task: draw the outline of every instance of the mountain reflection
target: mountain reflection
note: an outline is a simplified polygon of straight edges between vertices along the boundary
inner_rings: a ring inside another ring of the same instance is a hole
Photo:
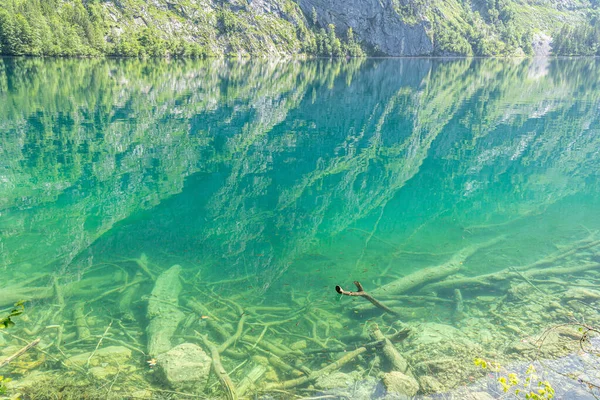
[[[99,257],[151,254],[151,258],[187,265],[209,265],[225,274],[256,274],[265,289],[291,265],[321,246],[335,246],[349,231],[366,232],[367,244],[374,234],[410,248],[460,248],[465,232],[486,224],[504,224],[568,210],[572,195],[585,197],[590,205],[597,204],[600,138],[600,96],[598,60],[445,60],[423,59],[390,60],[233,62],[218,60],[199,62],[152,61],[3,59],[0,63],[0,258],[3,268],[83,268]],[[597,224],[581,211],[570,215],[570,224]],[[360,247],[354,255],[358,269],[362,255]]]

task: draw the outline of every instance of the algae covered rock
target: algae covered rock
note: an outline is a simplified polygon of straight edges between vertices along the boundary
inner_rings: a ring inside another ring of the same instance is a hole
[[[126,364],[131,359],[132,351],[124,346],[110,346],[103,348],[101,348],[94,352],[88,352],[76,355],[69,358],[66,360],[67,365],[71,364],[82,367],[88,365],[91,367],[104,366],[120,366]]]
[[[586,288],[578,287],[572,287],[563,294],[563,298],[569,300],[578,300],[586,302],[596,301],[596,300],[600,299],[600,291]]]
[[[340,372],[335,372],[318,378],[315,383],[315,387],[319,389],[325,389],[344,388],[352,386],[356,380],[351,375],[346,373]]]
[[[156,373],[159,380],[176,390],[191,391],[198,389],[202,390],[208,379],[211,366],[211,359],[199,346],[189,343],[184,343],[166,352],[161,354],[156,357]]]
[[[459,384],[470,374],[475,372],[479,369],[474,365],[473,360],[486,354],[485,349],[480,345],[470,340],[461,330],[449,325],[437,323],[423,323],[413,329],[410,336],[402,342],[402,351],[412,366],[413,370],[417,376],[428,375],[443,383],[445,389],[451,388]]]
[[[386,389],[389,393],[392,393],[409,396],[415,396],[419,390],[419,385],[417,381],[412,377],[405,374],[397,371],[393,371],[383,375],[383,382]]]
[[[422,392],[427,393],[436,393],[444,391],[445,387],[441,383],[440,381],[433,377],[425,375],[426,376],[420,376],[418,379]]]

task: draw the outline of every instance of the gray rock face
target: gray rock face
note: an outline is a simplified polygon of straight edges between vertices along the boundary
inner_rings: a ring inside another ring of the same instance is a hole
[[[189,391],[194,392],[194,388],[203,388],[207,381],[211,366],[211,359],[199,346],[189,343],[184,343],[156,357],[156,372],[159,380],[176,390]]]
[[[328,24],[334,24],[338,33],[343,34],[351,27],[357,39],[390,56],[407,56],[430,55],[433,51],[432,39],[427,32],[430,24],[426,21],[422,21],[414,25],[405,24],[395,10],[391,0],[370,0],[356,1],[334,0],[300,0],[299,4],[306,15],[311,15],[313,6],[317,14],[317,22],[325,28]]]

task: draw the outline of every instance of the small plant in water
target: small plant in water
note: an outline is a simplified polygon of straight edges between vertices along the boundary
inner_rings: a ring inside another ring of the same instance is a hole
[[[11,381],[11,379],[9,378],[5,378],[4,376],[0,376],[0,395],[2,395],[6,394],[7,390],[7,387],[4,385],[7,383]]]
[[[15,303],[14,307],[10,312],[8,316],[0,318],[0,329],[5,329],[11,327],[15,325],[13,321],[12,322],[12,318],[21,315],[24,311],[24,300],[22,300],[16,303]]]
[[[521,398],[535,400],[553,399],[555,395],[555,391],[549,382],[545,380],[539,380],[534,366],[530,365],[526,370],[523,385],[519,385],[520,382],[519,377],[516,373],[510,373],[502,374],[497,380],[505,393],[512,392],[517,398]],[[501,372],[502,368],[500,364],[484,360],[480,358],[476,358],[473,363],[483,369],[487,369],[494,372]]]

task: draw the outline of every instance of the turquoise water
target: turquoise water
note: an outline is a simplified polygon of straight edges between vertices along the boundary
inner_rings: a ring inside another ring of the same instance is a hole
[[[552,348],[532,345],[549,326],[600,323],[598,310],[600,201],[600,59],[525,59],[503,60],[384,59],[339,61],[165,61],[0,59],[0,318],[8,314],[14,302],[26,299],[24,314],[14,318],[15,326],[0,333],[0,361],[38,337],[41,344],[0,370],[0,374],[11,378],[6,390],[35,398],[55,398],[54,390],[76,394],[88,389],[90,398],[143,398],[228,397],[214,374],[206,384],[205,373],[179,384],[163,376],[160,354],[182,343],[192,343],[214,358],[201,335],[218,346],[233,338],[220,359],[240,396],[375,398],[384,397],[394,365],[377,346],[369,348],[329,375],[317,371],[375,339],[368,336],[375,322],[386,335],[406,328],[408,337],[393,342],[410,367],[401,373],[413,377],[419,395],[452,391],[475,382],[488,372],[473,364],[475,357],[502,364],[498,374],[508,374],[512,364],[564,356],[579,345],[576,334],[558,333]],[[334,286],[355,291],[354,280],[395,312],[383,313],[363,298],[339,296]],[[152,350],[153,317],[160,326],[161,350]],[[45,380],[53,381],[46,393],[27,385]],[[248,373],[262,370],[254,384],[243,383]],[[451,280],[496,273],[482,280]],[[158,318],[149,303],[158,298]],[[301,377],[311,378],[299,385],[288,383]],[[495,396],[503,392],[493,385],[488,391]],[[438,271],[425,279],[418,271]]]

